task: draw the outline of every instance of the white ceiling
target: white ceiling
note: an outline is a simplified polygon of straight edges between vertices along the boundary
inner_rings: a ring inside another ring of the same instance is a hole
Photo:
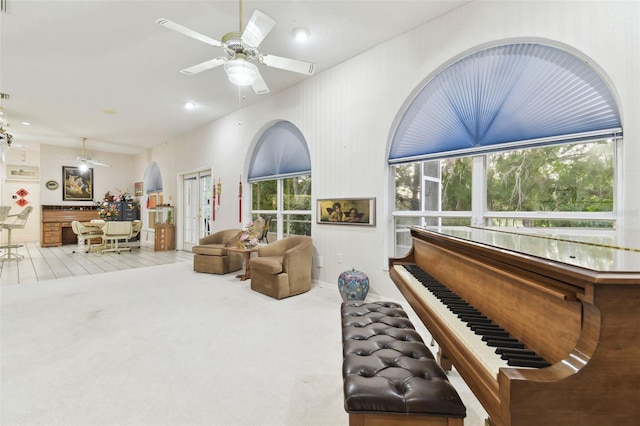
[[[227,32],[239,30],[238,0],[214,1],[91,0],[73,1],[42,1],[8,0],[8,11],[0,14],[0,92],[11,95],[1,103],[9,118],[10,130],[16,145],[45,144],[81,147],[81,137],[87,137],[87,149],[132,154],[210,122],[237,109],[240,103],[247,105],[312,77],[258,65],[271,93],[256,96],[250,88],[239,89],[230,83],[221,67],[190,76],[180,73],[181,69],[222,55],[222,50],[154,24],[157,18],[166,18],[217,40]],[[260,46],[260,52],[314,62],[317,74],[469,2],[452,0],[378,1],[301,0],[294,1],[243,0],[243,26],[248,21],[254,9],[259,9],[276,19],[277,24]],[[312,32],[312,39],[303,44],[296,43],[291,34],[293,28],[305,26]],[[187,111],[183,106],[188,100],[197,104],[195,109]]]

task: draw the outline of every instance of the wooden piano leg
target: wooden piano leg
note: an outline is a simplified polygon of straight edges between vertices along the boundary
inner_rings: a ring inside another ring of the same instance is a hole
[[[452,367],[452,363],[448,356],[444,353],[443,352],[441,347],[438,347],[438,350],[436,359],[439,364],[442,368],[443,370],[447,371],[451,371]]]

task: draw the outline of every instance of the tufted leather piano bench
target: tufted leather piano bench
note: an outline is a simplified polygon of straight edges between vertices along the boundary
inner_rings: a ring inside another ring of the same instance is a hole
[[[342,326],[344,398],[350,426],[397,425],[437,425],[462,426],[466,409],[455,389],[448,380],[444,371],[438,364],[400,305],[392,302],[345,301],[341,306]]]

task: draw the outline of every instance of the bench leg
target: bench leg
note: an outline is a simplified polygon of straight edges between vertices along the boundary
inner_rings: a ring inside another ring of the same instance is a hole
[[[349,414],[349,426],[387,426],[391,425],[416,426],[464,426],[464,419],[460,418],[451,418],[436,416],[406,415],[408,416],[384,414],[359,414]]]

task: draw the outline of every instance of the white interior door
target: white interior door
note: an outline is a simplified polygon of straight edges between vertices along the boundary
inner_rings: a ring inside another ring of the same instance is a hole
[[[199,239],[211,233],[212,195],[212,180],[210,171],[204,171],[183,176],[183,184],[184,204],[183,209],[184,215],[183,244],[184,250],[190,250],[193,246],[198,244]]]

